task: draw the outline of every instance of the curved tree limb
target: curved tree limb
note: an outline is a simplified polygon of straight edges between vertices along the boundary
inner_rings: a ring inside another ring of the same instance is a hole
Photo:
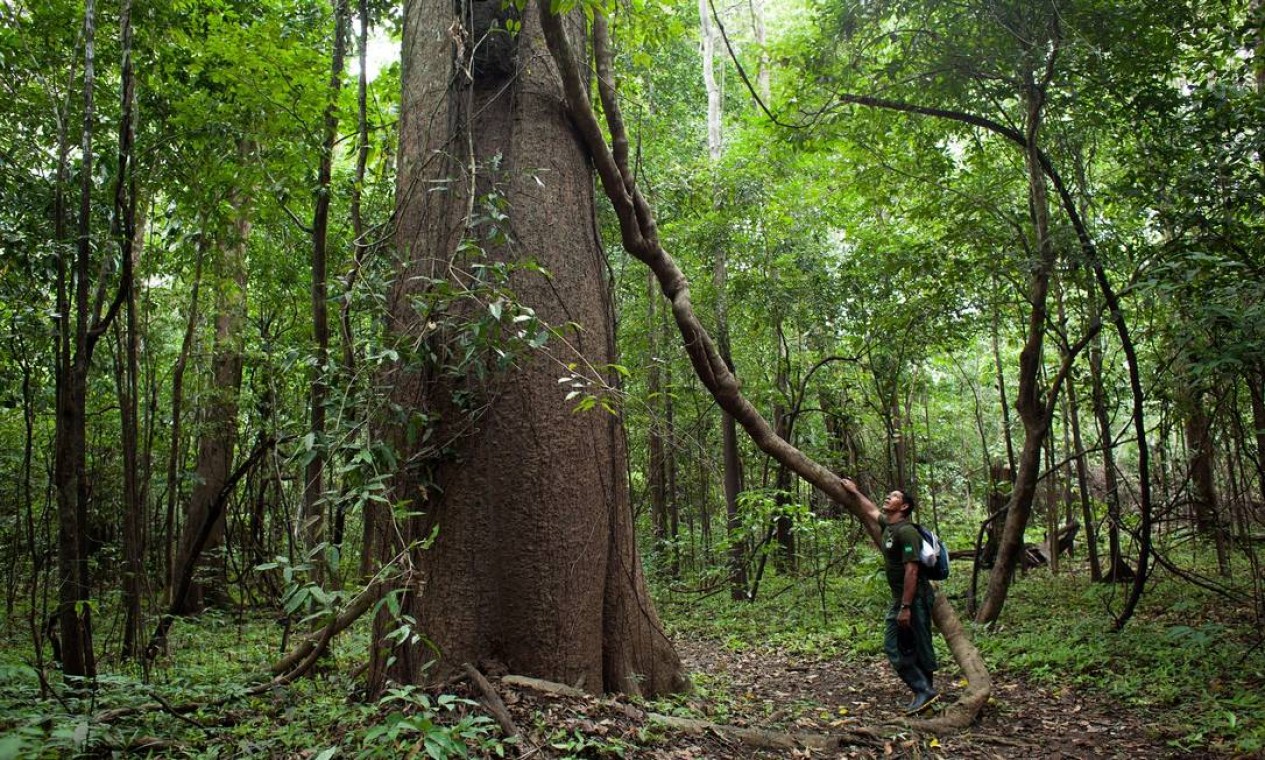
[[[694,312],[685,275],[659,242],[653,214],[631,175],[623,172],[605,139],[592,107],[577,63],[558,16],[542,6],[542,25],[546,41],[559,72],[571,117],[592,158],[599,177],[618,217],[624,248],[653,271],[668,302],[695,373],[723,410],[733,416],[760,449],[838,502],[861,522],[876,545],[881,534],[877,507],[866,506],[847,492],[838,476],[778,436],[768,422],[742,394],[735,376],[728,370],[714,342]],[[965,697],[948,708],[940,720],[958,727],[970,726],[991,692],[991,677],[949,603],[939,594],[932,615],[948,642],[971,687]],[[612,132],[623,122],[613,95],[603,102]],[[598,52],[598,82],[612,83],[608,54]],[[604,22],[594,23],[594,45],[600,51],[609,46]]]
[[[270,670],[274,676],[290,673],[313,655],[317,650],[326,648],[331,638],[346,629],[371,607],[380,598],[380,594],[388,576],[380,572],[342,611],[332,617],[327,625],[323,627],[319,633],[305,637],[282,659],[272,665]]]

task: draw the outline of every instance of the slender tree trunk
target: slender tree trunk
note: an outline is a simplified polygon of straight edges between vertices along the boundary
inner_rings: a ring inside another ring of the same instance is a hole
[[[897,488],[906,489],[912,488],[909,478],[909,458],[908,439],[904,425],[904,415],[898,395],[899,380],[893,377],[891,388],[891,394],[885,408],[889,433],[890,469],[888,481]]]
[[[1052,424],[1045,445],[1045,468],[1044,489],[1046,520],[1046,545],[1049,556],[1049,569],[1052,574],[1059,573],[1059,562],[1060,506],[1057,490],[1059,482],[1054,465],[1056,441]]]
[[[1255,462],[1262,501],[1265,504],[1265,386],[1265,362],[1258,360],[1251,365],[1245,377],[1251,396],[1252,417],[1256,443]],[[1254,37],[1255,84],[1258,96],[1265,97],[1265,0],[1252,0],[1252,15],[1257,21]],[[1259,156],[1260,162],[1265,168],[1265,156]]]
[[[349,16],[347,0],[333,0],[334,30],[331,72],[327,92],[327,103],[324,115],[324,133],[318,173],[317,193],[312,225],[311,300],[315,361],[310,382],[310,432],[312,449],[305,470],[304,487],[303,534],[309,548],[325,539],[324,469],[327,458],[326,431],[326,404],[328,393],[330,335],[328,313],[327,253],[332,171],[339,122],[337,109],[342,83]]]
[[[649,420],[647,428],[648,436],[648,488],[651,507],[652,527],[657,549],[661,550],[667,537],[668,521],[666,467],[662,428],[663,420],[661,411],[663,398],[661,383],[660,352],[658,343],[659,335],[659,321],[656,308],[657,302],[652,275],[649,281],[650,290],[647,305],[647,333],[650,360],[647,372],[647,383]]]
[[[664,361],[664,385],[663,408],[666,436],[665,441],[667,449],[665,456],[665,485],[668,515],[668,535],[673,548],[670,572],[671,577],[679,577],[681,569],[680,529],[680,504],[681,500],[678,482],[678,457],[680,448],[677,444],[671,363]],[[661,321],[656,321],[655,330],[660,330]]]
[[[495,658],[513,671],[582,686],[587,690],[658,694],[684,687],[682,668],[656,617],[635,547],[620,420],[601,411],[574,414],[558,381],[558,361],[525,354],[507,374],[494,374],[480,387],[471,375],[458,381],[431,365],[402,363],[389,377],[393,400],[410,414],[441,415],[434,433],[451,454],[432,452],[405,429],[387,430],[403,462],[392,484],[394,499],[408,499],[415,514],[397,527],[405,543],[435,537],[426,550],[389,543],[381,558],[403,552],[412,564],[412,576],[394,591],[426,640],[391,646],[382,639],[401,625],[384,611],[375,621],[370,686],[446,678],[466,663]],[[602,256],[592,220],[593,179],[542,40],[539,6],[527,4],[516,37],[490,36],[478,47],[475,60],[453,58],[450,1],[410,0],[405,10],[397,248],[404,258],[389,303],[389,333],[443,352],[442,334],[425,335],[429,317],[412,306],[425,297],[426,278],[459,277],[464,256],[480,255],[460,243],[488,230],[473,227],[468,210],[478,194],[503,198],[514,229],[513,240],[481,252],[493,261],[509,263],[529,254],[552,274],[548,281],[533,271],[515,270],[509,278],[513,293],[547,325],[581,324],[557,359],[602,368],[613,362],[612,316]],[[462,26],[476,41],[515,10],[494,2],[461,5]],[[430,192],[431,181],[471,170],[446,193]],[[474,394],[485,412],[469,414],[455,402]],[[574,12],[567,26],[580,33],[584,15]],[[486,304],[469,304],[475,319],[488,312]],[[425,670],[437,651],[438,664]]]
[[[202,280],[202,267],[209,244],[209,237],[203,220],[201,233],[198,238],[196,260],[190,296],[189,309],[181,348],[172,371],[171,390],[171,432],[166,474],[166,511],[163,540],[165,585],[168,589],[172,588],[177,570],[172,548],[177,544],[176,506],[181,496],[179,471],[183,457],[182,423],[183,419],[184,379],[196,332],[196,327],[199,320],[198,298]]]
[[[209,401],[202,411],[203,424],[199,434],[195,485],[189,499],[183,533],[174,566],[173,581],[186,574],[188,565],[201,564],[207,568],[202,580],[192,582],[184,599],[171,598],[172,607],[182,614],[197,613],[209,603],[221,605],[227,602],[223,561],[203,562],[202,555],[223,546],[225,526],[223,510],[216,516],[204,547],[196,546],[205,522],[212,517],[212,506],[222,490],[231,470],[237,439],[238,402],[243,370],[243,334],[246,311],[246,251],[251,228],[248,193],[243,189],[234,193],[231,203],[236,215],[229,239],[217,245],[215,273],[217,312],[215,319],[215,337],[212,352],[212,377]]]
[[[778,547],[778,569],[793,573],[796,568],[796,547],[793,518],[787,512],[792,502],[789,492],[792,486],[792,474],[785,465],[777,463],[775,479],[775,488],[778,513],[775,519],[775,530]],[[793,420],[789,410],[795,406],[789,376],[789,353],[782,327],[781,315],[776,318],[775,332],[777,339],[777,368],[775,382],[778,400],[774,405],[772,416],[777,434],[785,440],[793,442]]]
[[[855,421],[847,409],[846,398],[842,403],[837,396],[823,391],[819,395],[819,402],[824,412],[826,432],[841,472],[851,477],[864,487],[869,487],[861,479],[860,467],[864,456],[864,450],[861,442],[855,433]]]
[[[1262,503],[1265,503],[1265,388],[1265,370],[1259,365],[1255,365],[1247,373],[1245,378],[1250,396],[1255,445],[1254,465],[1256,470]]]
[[[1108,518],[1108,568],[1104,580],[1111,582],[1125,581],[1133,578],[1133,572],[1123,557],[1120,541],[1120,530],[1122,513],[1115,455],[1114,435],[1110,426],[1103,374],[1103,356],[1101,347],[1095,346],[1090,353],[1090,363],[1093,386],[1093,403],[1095,419],[1098,427],[1099,444],[1102,454]]]
[[[14,338],[20,347],[15,351],[22,374],[23,424],[23,445],[21,489],[22,525],[27,552],[31,563],[31,574],[29,587],[27,620],[33,646],[35,666],[38,672],[43,672],[44,662],[43,636],[41,622],[47,618],[47,609],[41,610],[37,603],[40,580],[47,561],[37,542],[35,512],[32,482],[33,457],[35,445],[36,404],[33,383],[33,366],[28,362],[23,338],[18,333]],[[10,572],[10,578],[14,588],[13,597],[6,611],[9,619],[14,619],[14,608],[19,572]],[[45,687],[41,682],[41,697],[45,696]]]
[[[125,616],[122,653],[125,658],[138,658],[141,653],[143,554],[144,503],[141,496],[139,449],[139,356],[135,288],[135,272],[137,252],[136,187],[133,164],[135,78],[133,73],[132,48],[131,0],[123,0],[120,13],[120,35],[122,51],[122,86],[119,134],[118,168],[114,202],[114,234],[121,249],[122,273],[121,287],[126,293],[126,318],[124,359],[119,388],[123,466],[123,547],[124,551],[123,602]]]
[[[1080,406],[1075,382],[1068,382],[1068,419],[1071,430],[1072,444],[1075,451],[1074,463],[1086,543],[1087,552],[1090,564],[1091,580],[1097,582],[1102,580],[1102,569],[1098,552],[1097,522],[1094,513],[1090,491],[1084,444],[1080,426]]]
[[[1025,530],[1029,522],[1041,460],[1041,448],[1049,429],[1051,415],[1040,384],[1049,287],[1057,255],[1049,233],[1049,220],[1046,181],[1036,152],[1044,102],[1044,90],[1033,82],[1030,74],[1025,94],[1027,110],[1027,143],[1026,160],[1037,253],[1029,283],[1030,312],[1027,339],[1021,352],[1016,408],[1024,428],[1024,438],[997,559],[991,574],[987,592],[975,619],[982,623],[991,623],[999,617],[1015,570],[1023,552]]]
[[[759,64],[757,72],[757,89],[766,106],[771,100],[771,75],[770,58],[767,48],[764,0],[750,0],[754,42],[759,54]]]
[[[995,307],[992,316],[992,328],[991,332],[993,355],[1002,421],[1002,431],[1006,448],[1009,473],[1009,478],[1013,479],[1016,468],[1016,460],[1012,432],[1009,404],[1007,399],[1004,369],[1000,348],[1000,321],[999,308]]]
[[[357,98],[357,139],[355,177],[351,191],[350,208],[353,236],[353,263],[344,281],[342,302],[340,308],[340,322],[343,357],[342,377],[346,393],[353,394],[357,380],[358,364],[352,317],[353,289],[363,266],[367,249],[366,233],[362,208],[362,201],[369,151],[369,138],[367,100],[368,77],[367,72],[367,55],[369,20],[368,0],[358,0],[359,29],[357,44],[359,63]],[[340,558],[345,532],[346,510],[345,501],[340,499],[336,508],[331,542],[339,549]],[[352,428],[362,416],[358,401],[354,398],[346,407],[347,427]],[[366,553],[366,547],[362,546],[362,552]]]
[[[1186,439],[1188,450],[1188,465],[1192,488],[1192,503],[1196,528],[1203,536],[1212,538],[1215,545],[1219,571],[1222,576],[1229,576],[1229,559],[1219,497],[1215,477],[1215,458],[1210,421],[1201,394],[1197,388],[1187,391],[1184,398]]]
[[[731,597],[734,601],[748,599],[746,543],[741,531],[742,521],[738,504],[738,495],[743,490],[741,462],[736,422],[722,411],[722,463],[728,534],[730,543],[729,574]],[[722,129],[722,96],[715,74],[715,60],[716,37],[707,0],[699,0],[700,27],[703,79],[708,102],[707,117],[708,152],[713,173],[723,154]],[[717,245],[714,250],[713,282],[716,294],[717,343],[722,357],[733,369],[730,347],[727,299],[727,257],[724,245]],[[719,189],[713,185],[713,209],[718,212],[723,205]]]
[[[89,265],[91,254],[91,210],[95,69],[95,1],[86,0],[84,22],[84,104],[81,167],[82,178],[77,246],[72,277],[59,259],[59,309],[60,321],[54,482],[57,495],[59,528],[59,597],[58,618],[61,636],[62,670],[68,679],[95,677],[96,671],[92,641],[89,574],[86,547],[89,489],[86,480],[86,402],[88,374],[94,342],[89,339]]]

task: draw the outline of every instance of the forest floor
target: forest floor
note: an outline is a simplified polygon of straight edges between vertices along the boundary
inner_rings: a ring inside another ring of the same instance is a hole
[[[994,695],[975,727],[964,733],[935,737],[887,730],[883,740],[843,746],[830,754],[806,749],[761,749],[711,731],[687,733],[662,729],[636,705],[608,699],[555,695],[513,685],[496,684],[516,722],[525,727],[525,750],[535,757],[616,756],[673,760],[798,757],[879,758],[1163,758],[1208,756],[1177,750],[1167,743],[1164,729],[1146,714],[1070,688],[1050,689],[1000,677],[994,682]],[[827,659],[808,663],[776,650],[735,652],[714,641],[677,637],[676,648],[699,688],[680,702],[682,712],[716,724],[788,734],[838,734],[861,728],[875,728],[897,717],[910,696],[881,657],[864,664],[838,662]],[[962,688],[950,662],[937,679],[945,701],[952,700]]]
[[[727,597],[663,588],[655,604],[694,687],[690,693],[654,700],[595,695],[507,676],[488,666],[489,689],[501,697],[518,736],[508,741],[481,701],[487,694],[467,679],[430,688],[399,685],[375,700],[365,699],[362,673],[370,635],[367,618],[335,643],[328,661],[306,678],[262,693],[247,693],[286,647],[273,610],[214,611],[180,622],[169,639],[169,650],[145,673],[114,661],[91,696],[45,695],[40,687],[57,681],[52,669],[37,678],[23,626],[0,617],[0,759],[142,756],[196,760],[443,758],[714,760],[744,758],[1265,758],[1265,649],[1252,607],[1162,576],[1155,579],[1128,628],[1114,633],[1107,610],[1120,599],[1119,588],[1087,582],[1083,574],[1031,574],[1012,588],[1004,623],[970,629],[993,680],[992,697],[970,730],[942,735],[917,734],[893,725],[910,696],[884,659],[880,622],[887,606],[878,567],[818,584],[798,578],[769,580],[759,600],[735,605]],[[948,705],[964,691],[962,676],[941,637],[936,638],[941,667],[935,681]],[[837,742],[831,751],[807,749],[805,738]],[[170,704],[205,706],[176,717]],[[102,718],[120,707],[127,717]]]

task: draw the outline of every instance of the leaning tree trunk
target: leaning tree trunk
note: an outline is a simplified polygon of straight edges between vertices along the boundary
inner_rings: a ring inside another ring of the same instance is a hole
[[[617,217],[624,249],[652,269],[671,308],[683,345],[697,376],[718,404],[741,424],[755,445],[849,510],[860,522],[877,547],[880,540],[879,510],[851,496],[838,476],[780,438],[741,391],[736,378],[721,357],[716,344],[701,323],[692,305],[689,284],[679,266],[661,245],[653,212],[635,182],[628,156],[628,140],[616,94],[609,38],[603,15],[594,12],[593,23],[598,87],[611,141],[609,145],[590,104],[584,78],[560,19],[548,13],[542,19],[551,57],[558,67],[572,121],[584,142]],[[935,719],[918,723],[924,729],[932,732],[963,729],[975,719],[991,694],[991,677],[944,594],[937,594],[932,615],[969,684],[958,700]]]
[[[542,42],[537,7],[527,6],[518,36],[487,33],[517,14],[496,0],[463,3],[456,24],[448,0],[410,0],[405,13],[397,247],[403,262],[390,301],[389,331],[440,356],[453,347],[439,342],[446,328],[488,312],[488,304],[471,304],[459,314],[418,311],[417,303],[436,296],[436,279],[456,283],[476,260],[473,244],[486,246],[486,263],[511,264],[510,286],[517,301],[566,337],[549,342],[554,356],[520,353],[515,366],[478,383],[473,365],[460,377],[404,359],[391,375],[393,399],[412,418],[439,419],[432,436],[445,450],[429,451],[424,436],[409,437],[406,425],[388,429],[403,462],[392,484],[395,500],[408,500],[411,515],[397,527],[406,544],[435,535],[429,548],[406,551],[413,570],[395,591],[427,643],[413,640],[391,648],[374,646],[370,685],[447,678],[468,663],[497,660],[510,670],[599,691],[661,694],[686,686],[680,663],[649,598],[634,541],[621,422],[603,410],[575,413],[558,378],[571,363],[597,383],[614,360],[611,304],[595,222],[591,167],[570,123],[556,73]],[[392,535],[387,515],[377,513],[376,547],[383,562],[405,550]],[[471,211],[481,195],[509,215],[494,227],[473,227]],[[384,611],[375,621],[375,641],[401,625]],[[530,259],[548,270],[549,276],[511,266]],[[461,407],[456,399],[473,397],[482,413]],[[472,232],[492,235],[475,241]]]

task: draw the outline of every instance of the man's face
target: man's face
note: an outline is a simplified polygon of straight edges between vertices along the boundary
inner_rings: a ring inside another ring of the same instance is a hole
[[[894,490],[887,495],[882,508],[884,513],[889,517],[894,517],[899,515],[905,508],[904,498],[900,491]]]

